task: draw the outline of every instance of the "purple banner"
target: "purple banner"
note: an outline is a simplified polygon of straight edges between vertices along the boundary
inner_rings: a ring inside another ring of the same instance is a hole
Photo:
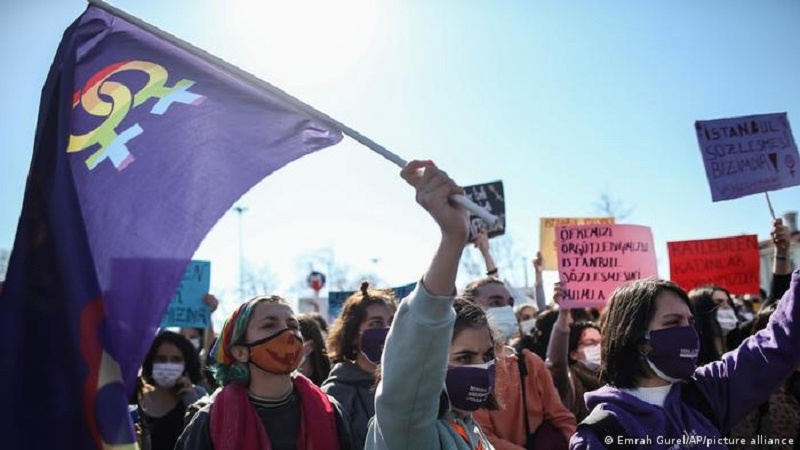
[[[0,431],[8,448],[121,448],[134,442],[127,405],[142,360],[189,261],[206,234],[239,197],[269,174],[299,157],[341,141],[340,132],[214,64],[92,5],[66,30],[43,89],[32,163],[17,235],[0,304],[0,336],[4,360],[21,364],[0,372],[0,397],[3,401]]]

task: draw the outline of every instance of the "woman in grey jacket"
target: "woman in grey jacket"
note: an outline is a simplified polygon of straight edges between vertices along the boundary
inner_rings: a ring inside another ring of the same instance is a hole
[[[327,380],[322,383],[322,390],[337,400],[342,406],[345,419],[349,425],[352,441],[355,448],[363,448],[369,421],[374,414],[374,400],[377,366],[380,362],[384,342],[396,308],[396,301],[392,290],[370,289],[368,282],[363,282],[360,291],[353,294],[345,301],[341,312],[333,324],[327,342],[328,355],[335,364]]]
[[[436,221],[441,231],[440,244],[427,271],[413,293],[401,303],[387,338],[381,366],[382,379],[376,391],[376,413],[370,423],[365,449],[492,449],[491,445],[472,416],[472,411],[493,402],[494,360],[495,346],[485,314],[478,305],[459,299],[454,299],[456,274],[461,254],[468,237],[468,214],[450,203],[449,196],[464,192],[431,162],[412,161],[402,171],[403,178],[416,189],[416,200]]]

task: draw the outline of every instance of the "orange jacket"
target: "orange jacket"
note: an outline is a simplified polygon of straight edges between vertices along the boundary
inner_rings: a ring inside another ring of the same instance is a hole
[[[522,406],[522,395],[517,355],[510,355],[496,359],[495,390],[501,409],[494,411],[479,409],[473,413],[474,419],[478,422],[492,444],[498,450],[523,450],[526,440]],[[549,372],[541,358],[532,352],[526,351],[524,353],[527,370],[526,383],[526,403],[530,430],[533,434],[544,419],[548,419],[554,427],[561,430],[568,442],[576,428],[576,418],[562,403]]]

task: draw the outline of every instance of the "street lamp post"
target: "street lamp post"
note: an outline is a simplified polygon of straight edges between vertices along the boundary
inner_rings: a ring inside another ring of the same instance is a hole
[[[529,286],[528,270],[527,263],[527,258],[523,256],[522,258],[523,262],[524,277],[525,283],[525,288],[528,288]]]
[[[244,298],[245,294],[244,289],[245,280],[243,246],[243,213],[247,211],[248,208],[237,204],[233,209],[238,215],[238,235],[239,257],[239,278],[240,298]]]

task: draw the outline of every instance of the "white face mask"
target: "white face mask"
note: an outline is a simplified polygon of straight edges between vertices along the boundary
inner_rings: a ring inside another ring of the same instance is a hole
[[[529,335],[533,329],[534,329],[536,324],[536,319],[534,318],[530,318],[532,319],[525,320],[520,322],[520,327],[523,335]]]
[[[752,321],[754,317],[754,314],[751,312],[743,312],[742,314],[741,312],[742,319],[747,322],[748,321]]]
[[[506,341],[510,340],[518,329],[518,323],[512,307],[510,306],[504,306],[500,307],[492,307],[487,309],[487,317],[492,326],[496,328],[502,335],[503,340]]]
[[[596,370],[599,368],[601,361],[601,351],[599,343],[598,345],[587,346],[583,348],[584,360],[580,361],[586,367],[591,370]]]
[[[738,321],[737,317],[733,309],[729,308],[719,308],[716,312],[716,319],[719,325],[723,335],[727,334],[732,330],[736,328]]]
[[[152,378],[159,387],[166,388],[172,388],[176,382],[182,375],[184,371],[184,363],[153,363]]]

